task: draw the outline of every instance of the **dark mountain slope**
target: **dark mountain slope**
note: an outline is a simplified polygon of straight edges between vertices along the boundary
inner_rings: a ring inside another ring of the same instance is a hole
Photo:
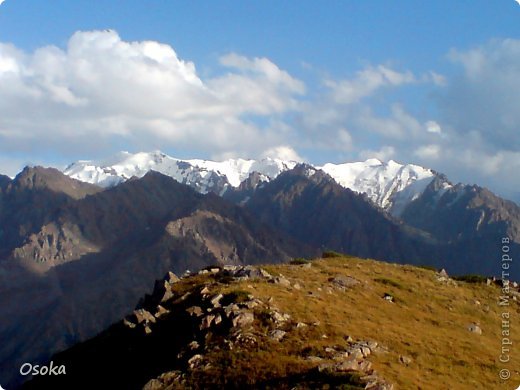
[[[43,210],[46,220],[38,232],[29,235],[0,270],[0,291],[4,304],[0,309],[0,316],[4,319],[0,325],[0,339],[5,340],[0,347],[0,373],[15,383],[21,379],[15,375],[23,362],[44,360],[53,353],[94,335],[131,310],[153,282],[168,270],[182,273],[188,269],[197,270],[210,264],[229,263],[238,264],[259,262],[271,257],[274,261],[286,261],[302,247],[260,223],[246,211],[214,195],[202,195],[170,178],[153,171],[141,179],[131,180],[111,189],[80,199],[67,198],[59,205],[52,204],[52,210]],[[46,271],[42,276],[32,272],[34,268]],[[41,298],[30,288],[36,285]]]
[[[11,181],[4,180],[2,187],[0,199],[0,260],[8,256],[15,248],[19,247],[29,235],[35,233],[44,225],[55,218],[58,211],[61,207],[74,203],[74,201],[102,191],[99,187],[72,179],[54,168],[27,167]]]
[[[510,256],[514,259],[520,258],[520,207],[514,203],[500,198],[488,190],[477,186],[461,185],[451,185],[444,176],[439,176],[430,184],[422,195],[407,206],[401,216],[402,220],[409,225],[425,231],[429,233],[443,243],[443,250],[449,260],[452,272],[461,273],[470,273],[499,276],[502,270],[501,266],[502,246],[504,238],[509,241],[508,248]],[[510,279],[520,280],[520,265],[513,260],[510,270]]]
[[[434,249],[425,236],[400,224],[371,204],[366,198],[340,186],[329,175],[307,166],[301,165],[292,170],[285,172],[272,182],[260,185],[244,206],[258,217],[262,222],[276,227],[300,241],[325,249],[329,249],[361,256],[394,261],[404,261],[416,263],[426,262],[425,255]]]

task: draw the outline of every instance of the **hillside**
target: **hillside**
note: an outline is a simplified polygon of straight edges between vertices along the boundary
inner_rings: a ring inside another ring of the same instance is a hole
[[[98,336],[53,357],[54,365],[65,365],[67,376],[41,376],[25,385],[23,389],[100,388],[148,389],[275,388],[458,389],[514,389],[520,382],[520,354],[511,354],[509,363],[499,363],[502,313],[508,311],[510,327],[520,323],[519,291],[517,285],[509,289],[509,307],[500,307],[498,301],[503,292],[498,282],[470,283],[452,280],[445,273],[404,265],[398,265],[349,257],[333,257],[309,261],[298,261],[291,265],[267,265],[261,268],[229,266],[209,268],[191,276],[180,279],[171,274],[155,285],[154,293],[141,301],[139,309]],[[498,372],[505,367],[511,371],[511,378],[505,382],[499,381]],[[512,331],[509,338],[515,346],[520,343],[519,333]]]

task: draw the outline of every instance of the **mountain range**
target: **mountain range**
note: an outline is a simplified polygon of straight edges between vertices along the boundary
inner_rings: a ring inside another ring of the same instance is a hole
[[[425,168],[371,159],[364,162],[319,167],[274,159],[215,162],[200,160],[179,160],[157,153],[122,154],[103,162],[81,161],[70,165],[63,172],[53,168],[27,167],[14,178],[0,176],[0,326],[0,379],[11,384],[20,383],[19,366],[25,361],[45,361],[51,354],[93,336],[131,311],[152,283],[169,270],[180,274],[212,265],[282,263],[296,257],[314,257],[325,251],[344,252],[367,258],[445,268],[455,274],[474,273],[501,276],[500,256],[503,238],[508,236],[510,256],[517,259],[520,252],[520,209],[516,204],[502,199],[481,187],[450,183],[444,175]],[[511,278],[520,279],[519,267],[512,267]]]

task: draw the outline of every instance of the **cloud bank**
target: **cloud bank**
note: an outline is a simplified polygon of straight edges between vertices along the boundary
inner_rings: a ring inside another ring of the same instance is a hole
[[[322,163],[326,160],[337,162],[375,157],[425,165],[447,174],[455,180],[485,185],[509,197],[515,197],[520,186],[520,109],[520,40],[507,39],[491,41],[469,50],[452,49],[446,56],[452,71],[443,75],[431,69],[422,74],[384,64],[369,64],[348,78],[322,77],[319,88],[312,88],[267,58],[249,58],[236,53],[229,53],[218,58],[223,71],[215,76],[202,78],[193,62],[182,59],[170,45],[152,41],[127,42],[113,30],[76,32],[64,48],[46,46],[29,53],[7,43],[0,43],[0,157],[1,171],[13,174],[13,167],[30,157],[34,161],[71,160],[102,157],[121,149],[136,151],[159,149],[184,157],[219,158],[240,157],[254,158],[268,156]],[[423,101],[434,108],[429,116],[399,91],[411,89],[430,98]]]

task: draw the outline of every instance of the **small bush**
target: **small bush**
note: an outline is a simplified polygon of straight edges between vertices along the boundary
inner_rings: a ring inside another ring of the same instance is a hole
[[[432,266],[428,265],[419,265],[416,267],[423,269],[435,272],[439,271],[438,270],[438,269]]]
[[[251,294],[247,291],[241,290],[234,290],[224,295],[221,301],[221,306],[226,306],[232,303],[239,303],[249,301],[249,294]]]
[[[291,260],[289,264],[294,265],[302,265],[307,264],[311,261],[310,260],[303,258],[295,258]]]
[[[486,283],[487,278],[480,275],[476,275],[473,274],[469,275],[465,275],[457,276],[453,277],[454,280],[469,283]]]
[[[335,251],[329,250],[322,252],[322,258],[334,258],[345,257],[345,255]]]
[[[390,279],[384,278],[377,278],[373,281],[386,285],[402,289],[402,285],[399,283]]]

